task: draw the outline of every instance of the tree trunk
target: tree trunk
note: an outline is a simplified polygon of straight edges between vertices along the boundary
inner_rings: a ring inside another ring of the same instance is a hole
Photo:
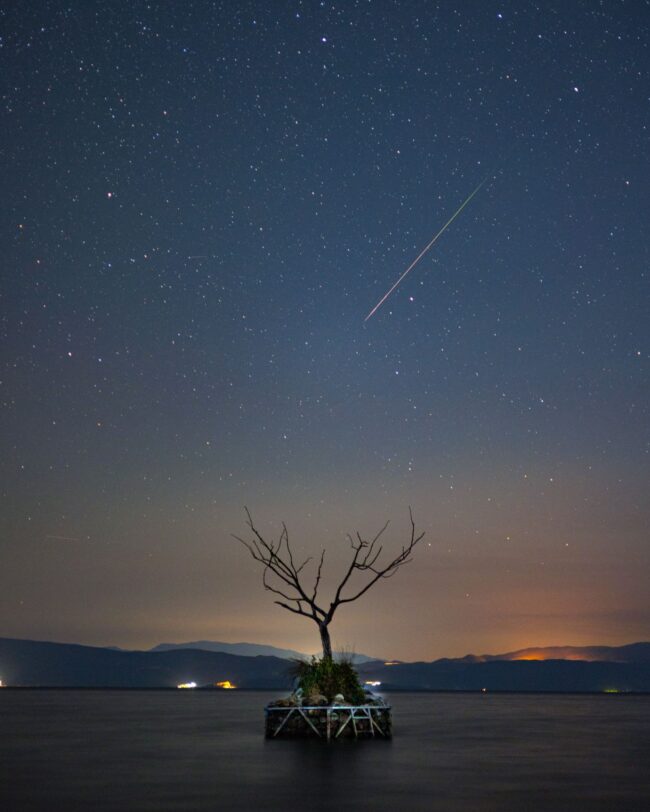
[[[319,628],[323,652],[323,659],[332,661],[332,655],[331,642],[328,628],[328,624],[319,624]]]

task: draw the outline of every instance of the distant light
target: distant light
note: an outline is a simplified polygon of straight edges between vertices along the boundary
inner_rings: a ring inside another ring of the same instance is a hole
[[[177,686],[178,689],[194,689],[197,687],[197,683],[193,681],[185,683],[182,683],[178,685]]]
[[[391,666],[398,665],[399,663],[399,661],[388,661],[384,662],[385,667],[386,666]]]
[[[377,687],[381,685],[381,681],[372,681],[368,680],[370,681],[365,681],[365,685],[373,687]]]
[[[0,681],[0,688],[6,687],[3,682],[1,678]]]
[[[233,690],[237,688],[237,686],[233,684],[228,680],[215,683],[215,687],[227,690]]]

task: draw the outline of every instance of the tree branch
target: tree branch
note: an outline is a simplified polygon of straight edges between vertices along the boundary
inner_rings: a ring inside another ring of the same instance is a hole
[[[376,568],[375,565],[382,551],[381,546],[373,556],[373,549],[375,544],[387,527],[388,523],[383,527],[370,543],[363,541],[361,536],[357,534],[358,541],[355,547],[355,556],[343,580],[337,590],[335,598],[330,607],[329,614],[330,620],[339,604],[356,601],[364,594],[380,579],[392,577],[402,565],[410,562],[414,548],[424,536],[424,531],[416,536],[415,527],[411,508],[409,507],[411,530],[409,543],[403,547],[399,554],[382,568]],[[360,571],[371,571],[373,575],[369,582],[354,594],[348,597],[342,597],[342,590],[355,570]],[[367,553],[360,562],[358,559],[358,552],[363,548],[367,548]]]
[[[325,549],[321,554],[311,595],[308,595],[301,581],[301,573],[312,558],[308,557],[301,564],[296,565],[291,547],[287,527],[283,522],[278,542],[267,542],[255,526],[249,511],[246,507],[247,524],[253,535],[252,539],[246,540],[236,536],[232,536],[246,547],[253,559],[263,565],[262,581],[265,589],[281,597],[284,601],[275,599],[274,603],[289,611],[313,619],[322,629],[330,623],[337,608],[342,604],[356,601],[381,579],[391,578],[405,564],[410,563],[414,549],[424,536],[424,532],[417,534],[411,508],[409,508],[411,530],[409,541],[394,558],[383,565],[378,565],[384,549],[378,542],[388,527],[387,521],[371,541],[366,541],[357,531],[356,538],[347,535],[352,551],[352,558],[340,582],[327,612],[316,602],[321,581],[325,556]],[[343,595],[355,572],[372,574],[369,580],[350,595]],[[269,573],[281,582],[281,588],[268,582]]]
[[[247,524],[253,535],[252,539],[248,541],[236,535],[232,536],[245,546],[253,558],[264,566],[262,577],[264,588],[279,595],[288,601],[297,603],[301,611],[297,612],[311,618],[317,623],[326,617],[326,613],[316,602],[316,598],[321,576],[325,550],[323,552],[318,569],[312,597],[308,595],[300,580],[300,573],[312,558],[307,558],[299,566],[295,563],[286,526],[283,522],[281,533],[277,543],[267,541],[255,527],[249,509],[245,508]],[[297,594],[289,594],[269,584],[267,577],[269,572]],[[306,613],[301,605],[304,601],[311,611]],[[293,611],[298,611],[283,603],[275,601],[280,605]]]
[[[370,552],[372,547],[385,531],[389,524],[388,520],[376,535],[370,545],[362,539],[357,531],[357,542],[348,534],[348,538],[354,551],[354,556],[345,574],[336,591],[334,599],[330,605],[328,616],[330,621],[338,605],[342,602],[341,597],[342,591],[355,570],[363,568],[359,566],[359,555],[364,548],[370,546]]]
[[[314,586],[312,597],[312,601],[315,602],[321,578],[322,571],[325,555],[325,549],[323,549],[321,555],[320,561],[318,567],[317,574]]]
[[[280,601],[274,601],[274,603],[286,609],[291,612],[310,618],[313,616],[300,609],[295,608],[288,605]]]

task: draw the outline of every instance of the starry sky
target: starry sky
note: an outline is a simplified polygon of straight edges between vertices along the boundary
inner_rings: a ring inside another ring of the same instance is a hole
[[[132,648],[195,639],[261,642],[315,652],[320,646],[316,626],[273,605],[254,564],[230,534],[243,533],[246,504],[263,532],[275,537],[285,520],[297,556],[316,555],[326,545],[325,596],[350,555],[346,532],[372,535],[390,518],[385,545],[396,552],[408,535],[408,506],[426,536],[410,565],[338,614],[331,627],[334,645],[378,656],[420,660],[557,644],[620,644],[648,638],[650,607],[648,599],[648,293],[648,28],[650,5],[642,0],[525,3],[364,0],[309,2],[111,2],[43,0],[0,10],[0,185],[2,189],[0,635]],[[485,180],[476,196],[370,320],[366,315],[470,193]]]

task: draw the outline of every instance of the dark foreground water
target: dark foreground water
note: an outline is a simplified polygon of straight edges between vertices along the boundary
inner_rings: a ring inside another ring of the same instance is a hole
[[[390,697],[394,710],[394,740],[325,743],[263,739],[263,706],[272,695],[260,693],[103,691],[0,691],[0,808],[1,812],[144,810],[390,810],[463,810],[469,812],[516,810],[645,812],[650,809],[650,697],[438,694],[397,694]]]

